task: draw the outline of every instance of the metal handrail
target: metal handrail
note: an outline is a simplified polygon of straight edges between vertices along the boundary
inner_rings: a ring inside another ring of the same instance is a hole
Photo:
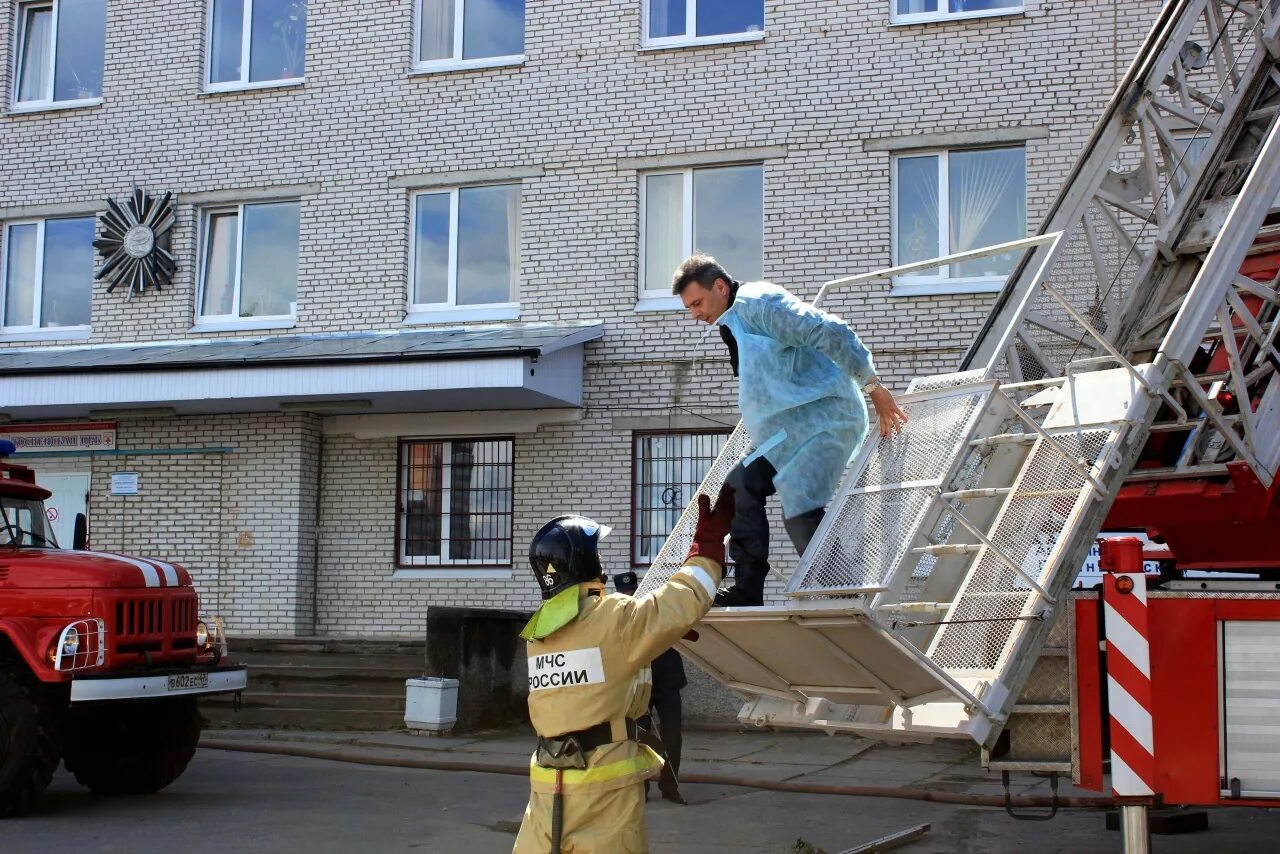
[[[917,262],[880,269],[866,273],[843,277],[828,281],[822,285],[812,304],[818,307],[830,289],[848,286],[922,270],[926,270],[946,264],[957,263],[989,257],[1053,242],[1060,236],[1061,232],[1052,232],[1005,243],[988,246]]]

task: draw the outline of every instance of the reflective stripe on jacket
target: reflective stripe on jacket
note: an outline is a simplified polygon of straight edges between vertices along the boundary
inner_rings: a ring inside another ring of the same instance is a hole
[[[610,722],[617,740],[589,753],[587,769],[564,771],[565,791],[587,788],[610,789],[655,775],[662,761],[649,749],[625,738],[625,718],[640,716],[647,707],[651,685],[649,662],[685,634],[710,608],[724,570],[708,558],[695,557],[659,588],[640,598],[617,594],[604,595],[599,583],[579,584],[581,600],[577,618],[547,636],[527,642],[530,693],[528,702],[531,722],[539,736],[553,737]],[[534,791],[552,791],[556,771],[531,764],[531,783]]]

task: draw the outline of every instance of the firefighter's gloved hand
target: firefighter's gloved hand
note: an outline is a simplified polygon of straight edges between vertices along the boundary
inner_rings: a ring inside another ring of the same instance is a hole
[[[692,545],[685,560],[696,555],[716,561],[723,567],[725,563],[725,538],[729,532],[734,513],[735,506],[733,489],[726,485],[722,487],[713,510],[710,501],[710,497],[704,494],[697,497],[698,507],[698,517]]]

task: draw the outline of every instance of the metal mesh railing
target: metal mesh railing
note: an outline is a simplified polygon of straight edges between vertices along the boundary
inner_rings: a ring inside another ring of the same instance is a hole
[[[946,669],[994,671],[1003,659],[1009,643],[1035,594],[1025,578],[1010,566],[1010,562],[1042,586],[1060,559],[1061,548],[1074,532],[1071,527],[1080,514],[1076,510],[1092,499],[1084,474],[1056,448],[1041,439],[1034,448],[990,535],[994,548],[985,548],[975,557],[977,563],[966,580],[930,651],[930,659]],[[1093,429],[1054,436],[1068,455],[1086,460],[1090,467],[1100,458],[1113,434],[1110,429]]]
[[[968,433],[973,412],[985,401],[986,394],[984,389],[970,394],[957,394],[949,391],[945,396],[907,400],[902,404],[910,419],[897,435],[885,438],[874,432],[867,439],[874,447],[856,481],[856,490],[874,486],[940,480],[950,467],[959,443]]]
[[[907,393],[935,391],[980,382],[986,379],[986,371],[981,369],[962,372],[913,378],[908,386]]]
[[[857,492],[843,496],[827,511],[835,516],[827,535],[809,552],[790,592],[848,592],[879,588],[886,582],[889,571],[899,563],[912,540],[920,517],[936,493],[934,487],[916,487],[872,492]]]
[[[803,556],[788,592],[799,594],[843,593],[884,588],[906,555],[937,493],[973,428],[973,421],[988,397],[986,385],[969,391],[945,386],[939,390],[903,398],[901,404],[910,419],[897,435],[886,438],[874,434],[866,440],[869,446],[851,465],[810,550]]]
[[[665,582],[680,569],[692,543],[697,520],[697,495],[705,494],[715,498],[730,471],[752,446],[751,439],[740,422],[726,440],[721,450],[668,536],[661,550],[651,563],[638,588],[636,595],[641,596],[655,589]]]

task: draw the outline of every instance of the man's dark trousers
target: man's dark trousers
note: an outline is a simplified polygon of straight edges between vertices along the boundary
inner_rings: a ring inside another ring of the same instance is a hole
[[[735,513],[731,526],[728,553],[734,565],[734,585],[716,595],[716,604],[730,606],[763,605],[763,590],[769,571],[769,530],[765,500],[777,492],[774,485],[775,469],[762,455],[747,465],[740,461],[727,475],[725,483],[734,489]],[[825,513],[823,507],[784,520],[785,527],[798,555],[804,552],[816,531]]]

